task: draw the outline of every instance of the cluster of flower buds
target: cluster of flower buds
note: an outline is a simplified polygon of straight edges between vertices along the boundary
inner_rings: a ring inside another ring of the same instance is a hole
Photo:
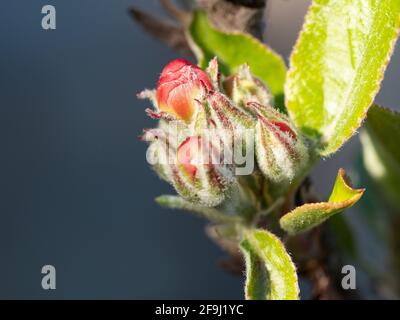
[[[143,139],[151,143],[146,156],[160,177],[171,183],[180,195],[188,200],[208,206],[217,206],[227,197],[231,185],[236,181],[235,176],[239,174],[252,174],[255,168],[259,168],[266,178],[273,183],[290,182],[296,175],[307,160],[307,150],[303,139],[296,130],[287,116],[273,108],[271,95],[265,85],[251,74],[248,65],[241,66],[237,74],[225,78],[219,73],[217,60],[213,58],[206,71],[189,62],[179,59],[171,62],[163,69],[156,90],[146,90],[139,94],[139,98],[149,98],[153,103],[154,108],[145,110],[151,117],[159,120],[158,128],[145,130]],[[249,171],[237,170],[240,166],[243,170],[243,160],[251,163]]]

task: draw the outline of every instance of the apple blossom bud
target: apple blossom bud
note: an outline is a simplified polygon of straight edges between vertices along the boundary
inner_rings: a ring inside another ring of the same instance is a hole
[[[299,172],[304,166],[308,159],[307,148],[303,140],[302,136],[297,133],[287,116],[269,107],[263,106],[253,103],[247,105],[254,109],[258,117],[255,136],[256,150],[257,161],[262,172],[271,182],[290,182]]]
[[[184,140],[177,149],[177,169],[175,177],[174,185],[179,193],[190,200],[199,202],[204,205],[211,206],[217,205],[224,200],[226,191],[229,184],[232,180],[232,174],[221,162],[219,150],[209,139],[203,136],[191,136]]]
[[[200,98],[205,94],[204,90],[212,90],[213,86],[207,74],[197,66],[189,62],[182,59],[176,59],[167,64],[164,68],[159,79],[156,94],[156,98],[159,110],[168,113],[185,122],[190,123],[195,110],[195,100]]]
[[[228,97],[217,91],[213,91],[206,95],[206,102],[208,107],[210,111],[210,116],[215,122],[220,124],[217,128],[232,128],[230,127],[239,128],[237,127],[246,128],[250,128],[254,126],[254,117],[250,114],[239,108],[234,104],[230,100]]]
[[[213,137],[213,142],[221,145],[220,149],[224,159],[231,163],[234,160],[227,160],[232,159],[235,145],[238,142],[243,143],[243,137],[247,129],[253,130],[255,126],[256,120],[254,116],[238,107],[231,102],[228,97],[218,91],[211,91],[204,96],[202,101],[197,101],[197,111],[193,123],[194,132],[199,135],[203,135],[205,129],[209,131]]]
[[[252,102],[256,102],[263,105],[271,105],[273,101],[272,96],[267,88],[263,82],[251,74],[249,66],[246,64],[240,66],[238,73],[229,77],[224,80],[223,85],[224,90],[233,103],[244,109],[247,109],[247,103]]]
[[[201,136],[190,136],[181,142],[177,148],[175,142],[170,140],[175,140],[175,137],[167,134],[163,129],[158,128],[154,129],[146,130],[143,139],[151,143],[148,150],[147,159],[161,178],[172,184],[176,191],[184,198],[192,202],[207,206],[215,206],[221,203],[225,198],[229,186],[233,181],[233,176],[232,172],[228,166],[222,163],[218,147],[221,147],[217,144],[211,143],[209,138]]]

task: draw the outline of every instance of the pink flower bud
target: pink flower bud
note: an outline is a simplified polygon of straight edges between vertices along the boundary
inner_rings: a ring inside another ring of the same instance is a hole
[[[197,165],[193,164],[193,160],[197,158],[199,153],[201,152],[201,137],[190,137],[183,141],[182,143],[178,148],[177,155],[178,163],[182,165],[187,174],[194,180],[197,170]]]
[[[183,59],[176,59],[167,64],[162,71],[157,87],[156,96],[158,107],[161,111],[171,114],[188,123],[191,121],[195,108],[195,100],[200,99],[205,90],[212,90],[213,86],[211,81],[206,73],[197,66]]]
[[[199,202],[207,206],[214,206],[222,202],[225,198],[227,187],[232,181],[231,173],[220,161],[220,154],[216,146],[212,143],[208,137],[200,136],[190,136],[181,143],[177,150],[177,166],[175,166],[173,177],[173,184],[178,193],[185,198],[195,202]]]
[[[219,153],[214,145],[209,140],[199,136],[191,136],[186,139],[182,142],[178,148],[177,153],[177,160],[178,164],[182,166],[186,174],[193,180],[196,178],[196,173],[201,166],[207,170],[211,170],[213,165],[215,170],[217,168],[220,166],[219,160],[220,161]]]

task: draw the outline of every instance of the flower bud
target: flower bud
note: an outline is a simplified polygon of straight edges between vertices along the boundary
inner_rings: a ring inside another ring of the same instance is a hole
[[[197,66],[187,61],[180,59],[172,61],[165,66],[161,74],[158,84],[156,94],[156,98],[159,110],[172,115],[188,123],[190,123],[195,110],[195,100],[201,98],[205,91],[213,89],[213,86],[207,74]]]
[[[192,201],[196,201],[208,206],[216,206],[224,200],[226,191],[229,184],[232,180],[232,174],[221,162],[220,153],[216,146],[208,139],[202,136],[191,136],[184,140],[177,149],[177,169],[174,182],[174,185],[180,194]]]
[[[213,143],[218,144],[224,159],[225,163],[233,164],[234,150],[236,146],[242,146],[247,129],[253,130],[256,123],[256,117],[238,107],[231,102],[228,97],[218,91],[211,91],[204,96],[202,101],[197,101],[197,111],[193,123],[193,127],[195,134],[203,136],[205,129],[213,139]]]
[[[252,102],[249,106],[253,108],[257,114],[258,118],[255,136],[257,162],[264,175],[272,182],[290,182],[299,172],[304,166],[308,159],[307,148],[302,137],[296,131],[287,116],[275,110],[271,107],[261,106]]]
[[[232,103],[228,97],[219,92],[215,91],[210,93],[206,95],[206,101],[209,111],[210,117],[215,123],[219,123],[219,128],[232,128],[230,127],[239,128],[250,128],[254,126],[254,117],[250,114],[246,112]]]
[[[233,103],[244,109],[247,109],[247,103],[252,102],[256,102],[263,105],[271,105],[273,100],[272,96],[267,88],[263,82],[251,74],[249,66],[246,64],[240,66],[238,73],[229,77],[224,80],[223,85],[224,90]]]
[[[150,142],[150,146],[148,150],[147,159],[161,178],[170,183],[182,197],[192,202],[201,204],[207,206],[215,206],[219,204],[224,200],[229,186],[233,181],[233,176],[229,167],[223,164],[220,158],[220,151],[217,145],[210,142],[210,139],[202,136],[191,136],[187,138],[175,148],[175,137],[170,135],[165,130],[159,129],[154,129],[146,130],[143,139]]]

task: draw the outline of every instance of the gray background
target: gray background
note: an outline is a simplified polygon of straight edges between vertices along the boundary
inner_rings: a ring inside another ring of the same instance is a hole
[[[0,4],[0,200],[0,298],[35,298],[40,299],[63,298],[213,298],[242,299],[242,278],[225,274],[215,263],[224,254],[203,235],[204,222],[187,213],[159,208],[152,200],[158,195],[172,192],[169,186],[159,180],[146,163],[145,156],[146,145],[136,139],[143,128],[155,124],[143,112],[148,103],[136,100],[135,93],[146,87],[154,87],[163,65],[179,55],[142,32],[127,14],[127,8],[134,4],[144,9],[160,12],[157,1],[107,0],[40,1],[34,0],[3,0]],[[309,1],[270,0],[266,38],[269,44],[287,58],[301,25]],[[343,152],[319,165],[314,174],[318,190],[326,196],[339,166],[349,167],[358,151],[359,144],[357,138],[343,148]],[[399,106],[398,76],[400,72],[400,57],[398,49],[386,74],[386,79],[377,101],[391,107]],[[57,31],[44,31],[41,27],[41,7],[46,4],[56,5],[57,13]],[[51,264],[57,268],[57,289],[52,291],[41,290],[41,266]]]

